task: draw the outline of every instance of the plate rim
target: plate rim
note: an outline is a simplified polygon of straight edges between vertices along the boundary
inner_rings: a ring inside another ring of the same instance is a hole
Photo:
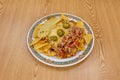
[[[29,29],[27,35],[27,46],[31,54],[39,61],[47,65],[54,67],[67,67],[72,66],[81,62],[87,58],[90,54],[93,49],[94,45],[95,38],[94,35],[92,28],[87,22],[80,17],[72,14],[66,13],[51,13],[53,14],[49,14],[42,17],[36,20]],[[92,46],[91,47],[87,54],[82,58],[75,62],[70,64],[60,65],[51,64],[44,61],[38,58],[31,49],[29,45],[28,40],[30,32],[36,23],[42,19],[48,16],[57,15],[58,14],[64,14],[74,16],[72,17],[77,17],[78,18],[86,24],[89,28],[92,34],[93,38]]]

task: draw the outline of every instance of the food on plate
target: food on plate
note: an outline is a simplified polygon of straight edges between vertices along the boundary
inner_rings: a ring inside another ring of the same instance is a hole
[[[59,29],[57,31],[57,35],[61,37],[63,36],[65,32],[63,31],[65,30]]]
[[[85,35],[84,37],[86,44],[89,44],[91,39],[92,39],[92,35],[90,34]]]
[[[39,31],[41,26],[43,26],[43,24],[39,24],[35,29],[33,33],[33,37],[36,38],[38,38],[38,31]]]
[[[63,27],[66,29],[70,28],[70,24],[67,22],[63,22]]]
[[[30,45],[32,47],[38,52],[42,53],[48,56],[55,56],[59,58],[68,58],[76,55],[78,51],[83,51],[85,50],[87,45],[89,44],[92,39],[92,34],[88,34],[85,28],[84,22],[80,21],[76,21],[72,20],[68,17],[63,14],[59,17],[51,17],[48,19],[43,23],[36,26],[33,32],[33,36],[32,34],[33,40]]]

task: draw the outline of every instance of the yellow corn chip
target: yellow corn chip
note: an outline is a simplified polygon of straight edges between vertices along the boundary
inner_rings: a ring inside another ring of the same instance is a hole
[[[80,46],[82,51],[86,50],[85,49],[85,48],[84,44],[80,44],[82,45]]]
[[[38,37],[45,37],[49,34],[51,30],[57,27],[56,24],[57,23],[62,19],[61,17],[59,18],[52,18],[45,22],[45,23],[38,32],[37,36],[38,34]]]
[[[86,34],[84,37],[86,44],[89,44],[92,38],[92,34]]]
[[[40,29],[41,26],[42,28],[43,24],[39,24],[34,30],[33,35],[31,35],[35,38],[38,38],[38,32]]]
[[[31,46],[39,42],[41,38],[36,38],[38,39],[33,40],[31,44],[29,45]]]
[[[45,54],[48,56],[55,56],[56,54],[56,52],[48,50],[49,51]]]
[[[61,16],[63,20],[69,20],[68,17],[63,14]]]
[[[34,48],[35,50],[45,46],[49,44],[48,43],[40,44],[42,43],[38,43],[34,45]]]
[[[78,48],[77,46],[78,50],[84,51],[85,49],[85,47],[83,43],[82,42]]]
[[[47,52],[50,48],[52,46],[49,44],[43,47],[43,51]]]
[[[41,49],[36,49],[36,51],[42,53],[46,53]]]
[[[84,24],[82,21],[77,21],[76,26],[81,28],[85,29]]]
[[[80,45],[82,43],[84,43],[84,39],[80,39],[79,41]]]

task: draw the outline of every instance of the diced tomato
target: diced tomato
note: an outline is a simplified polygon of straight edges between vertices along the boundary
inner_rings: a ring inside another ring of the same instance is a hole
[[[83,36],[83,29],[75,27],[73,27],[71,31],[71,33],[66,36],[63,37],[62,41],[58,46],[58,53],[60,54],[58,54],[61,58],[65,58],[69,55],[68,54],[71,56],[74,56],[76,54],[77,49],[76,48],[80,45],[79,38],[80,40]],[[74,50],[75,48],[76,50]]]

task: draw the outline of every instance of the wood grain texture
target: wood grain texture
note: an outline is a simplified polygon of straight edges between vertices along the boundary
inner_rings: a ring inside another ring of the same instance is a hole
[[[120,80],[120,27],[120,0],[0,0],[0,38],[1,36],[0,43],[0,80]],[[90,56],[84,61],[74,66],[65,68],[58,68],[50,67],[41,63],[34,58],[30,53],[27,48],[26,41],[26,36],[29,29],[34,22],[38,19],[46,15],[53,13],[58,13],[56,12],[61,12],[70,13],[79,16],[85,20],[91,25],[93,30],[95,34],[95,45],[93,50]]]

